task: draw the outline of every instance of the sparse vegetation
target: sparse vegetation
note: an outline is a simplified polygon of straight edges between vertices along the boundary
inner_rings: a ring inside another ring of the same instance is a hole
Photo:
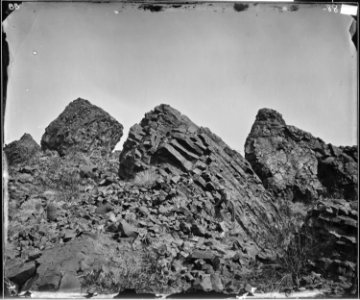
[[[272,249],[277,253],[276,264],[279,268],[278,269],[280,280],[273,286],[278,290],[285,290],[289,288],[295,288],[299,286],[299,282],[301,277],[309,272],[309,259],[314,251],[316,251],[316,242],[313,238],[309,228],[303,226],[305,217],[304,212],[304,208],[300,208],[301,204],[294,204],[284,200],[279,206],[281,213],[279,214],[279,218],[274,224],[267,224],[267,235],[256,238],[263,249]]]
[[[60,192],[66,202],[71,202],[75,200],[79,196],[81,183],[80,181],[79,170],[74,169],[61,168],[61,172],[58,171],[53,173],[48,177],[49,181],[49,187],[59,192]]]
[[[153,252],[146,251],[141,253],[123,252],[122,255],[123,262],[121,265],[122,267],[115,270],[108,270],[105,274],[102,269],[90,271],[87,275],[83,277],[83,286],[96,286],[99,293],[114,292],[120,292],[126,289],[131,289],[144,292],[152,292],[148,289],[153,289],[153,291],[159,291],[166,283],[166,279],[159,270],[158,265],[158,256]]]
[[[153,169],[147,169],[136,174],[136,175],[132,183],[133,185],[141,187],[145,187],[149,188],[153,186],[158,179],[159,177],[155,170]]]

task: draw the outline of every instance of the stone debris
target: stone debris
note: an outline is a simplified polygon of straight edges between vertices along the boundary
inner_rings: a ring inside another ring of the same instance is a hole
[[[283,266],[276,266],[278,255],[275,248],[264,246],[263,239],[275,234],[268,227],[282,219],[280,195],[291,201],[307,200],[307,216],[304,220],[303,230],[314,229],[313,239],[330,243],[318,251],[312,259],[313,270],[324,276],[335,276],[338,282],[352,281],[356,273],[357,202],[353,198],[357,176],[352,164],[357,156],[357,148],[328,146],[297,129],[287,126],[278,113],[268,110],[260,110],[246,145],[246,160],[207,128],[200,127],[168,105],[161,105],[145,115],[141,122],[131,128],[122,152],[109,153],[122,134],[122,126],[105,113],[84,100],[75,100],[48,128],[42,141],[43,150],[31,159],[11,164],[9,170],[9,237],[6,251],[5,270],[7,278],[17,286],[18,292],[33,291],[65,291],[73,293],[86,293],[91,298],[97,293],[120,293],[129,290],[139,293],[156,293],[211,292],[233,294],[254,294],[253,283],[246,278],[266,266],[278,271]],[[337,172],[336,183],[332,184],[318,174],[319,164],[328,164]],[[92,124],[88,133],[84,132],[83,116]],[[104,129],[112,124],[114,129],[98,141]],[[315,278],[302,276],[302,284],[309,285]],[[321,195],[342,195],[340,199],[326,198],[320,199]],[[275,167],[279,169],[279,173],[274,174]]]

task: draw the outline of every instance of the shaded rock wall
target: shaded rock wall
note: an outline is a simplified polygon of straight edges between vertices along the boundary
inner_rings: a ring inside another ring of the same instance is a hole
[[[338,147],[325,143],[320,139],[314,137],[309,133],[292,126],[287,125],[279,113],[270,109],[260,109],[245,144],[245,156],[261,179],[265,187],[275,196],[289,200],[310,203],[321,196],[333,198],[342,198],[354,201],[357,197],[357,151],[357,147]]]
[[[41,141],[41,146],[43,150],[56,150],[61,156],[71,152],[79,152],[90,153],[95,150],[100,150],[103,154],[111,152],[119,141],[123,133],[123,126],[107,113],[99,107],[93,105],[87,100],[79,98],[69,104],[65,109],[46,129]]]
[[[358,228],[358,201],[346,201],[342,199],[325,199],[320,201],[309,211],[306,222],[306,236],[316,241],[316,251],[313,252],[313,257],[316,268],[322,274],[326,274],[336,280],[340,276],[348,278],[355,278],[357,273],[357,246],[358,238],[357,234]]]

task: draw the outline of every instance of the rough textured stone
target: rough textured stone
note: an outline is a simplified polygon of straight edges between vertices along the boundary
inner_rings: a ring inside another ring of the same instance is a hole
[[[25,162],[34,156],[41,151],[41,147],[35,142],[30,134],[26,133],[20,138],[20,140],[12,142],[4,147],[4,151],[9,165],[12,165]]]
[[[36,273],[37,266],[35,262],[20,262],[17,260],[11,260],[6,262],[7,267],[6,269],[5,276],[17,285],[20,290],[24,284],[30,279],[34,277]]]
[[[261,179],[265,187],[277,197],[283,198],[294,201],[300,201],[309,203],[317,199],[321,196],[333,198],[341,198],[352,200],[357,199],[357,185],[358,181],[357,166],[357,147],[337,147],[325,143],[319,138],[315,138],[309,133],[292,126],[287,125],[279,113],[270,109],[260,109],[245,144],[245,157],[251,164],[255,171]]]
[[[95,150],[99,150],[103,153],[107,153],[111,152],[119,141],[123,133],[123,126],[107,113],[99,107],[93,105],[87,100],[79,98],[69,104],[65,109],[46,129],[41,141],[41,146],[43,150],[56,150],[60,155],[64,155],[70,152],[78,151],[79,152],[90,153]]]
[[[137,173],[155,167],[167,171],[170,177],[181,175],[189,178],[189,182],[195,194],[200,194],[213,191],[222,181],[231,195],[234,205],[234,212],[236,221],[240,226],[243,237],[254,239],[257,234],[264,230],[263,222],[269,222],[276,217],[277,211],[260,181],[247,161],[237,152],[231,149],[217,136],[208,129],[197,126],[190,119],[168,105],[159,105],[152,111],[146,114],[139,124],[134,125],[130,130],[128,138],[124,144],[123,150],[120,156],[119,176],[128,180],[135,177]],[[193,171],[199,167],[203,170],[199,175]],[[228,214],[225,208],[223,213]],[[188,231],[192,228],[190,224]]]
[[[63,275],[61,281],[59,288],[59,291],[67,292],[80,293],[81,291],[81,283],[77,276],[75,274],[71,273],[68,272]]]
[[[313,259],[318,272],[333,277],[343,276],[350,279],[355,279],[357,270],[357,248],[358,210],[358,201],[346,201],[343,199],[325,199],[318,202],[308,213],[307,219],[303,230],[307,239],[311,239],[313,244],[316,240],[316,249],[313,253]]]
[[[33,159],[9,167],[9,205],[11,209],[5,271],[18,281],[23,289],[54,291],[85,291],[92,287],[99,293],[112,293],[131,289],[138,294],[146,292],[171,294],[190,291],[236,293],[248,282],[257,287],[258,281],[246,280],[248,276],[267,281],[280,280],[283,275],[276,279],[277,271],[269,265],[277,263],[278,255],[277,248],[263,242],[280,228],[278,220],[288,221],[281,204],[267,191],[249,163],[238,153],[230,148],[208,129],[199,127],[168,105],[160,105],[145,116],[141,123],[133,126],[122,152],[104,156],[76,154],[60,156],[54,151],[46,151]],[[324,250],[321,257],[314,257],[315,266],[323,272],[339,275],[337,281],[352,278],[350,272],[354,267],[354,261],[346,256],[345,249],[353,254],[355,237],[347,232],[357,227],[353,202],[340,200],[336,206],[331,204],[318,214],[314,213],[312,223],[320,235],[314,238],[331,240],[335,255]],[[336,163],[325,161],[328,165],[340,167],[348,157],[356,160],[357,150],[351,147],[338,148],[330,147],[337,156]],[[331,176],[327,179],[338,192],[345,181]],[[266,263],[271,272],[270,276],[261,273]],[[304,172],[304,182],[317,179]],[[300,210],[308,206],[302,203],[291,203]],[[271,161],[278,152],[269,152],[267,158]],[[36,276],[32,265],[28,269],[29,260],[36,265]],[[30,271],[30,278],[22,271],[21,266]],[[224,195],[230,201],[220,203]],[[304,150],[304,161],[309,153]],[[286,234],[286,244],[291,235]],[[271,122],[278,122],[275,115]],[[227,193],[222,193],[221,184]],[[288,169],[293,172],[291,163]]]

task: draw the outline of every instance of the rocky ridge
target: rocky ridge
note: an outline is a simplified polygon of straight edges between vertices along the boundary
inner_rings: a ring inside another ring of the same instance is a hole
[[[220,197],[217,190],[220,183],[228,190],[234,206],[234,217],[240,228],[239,239],[257,241],[257,235],[261,235],[266,230],[264,224],[275,220],[277,216],[277,209],[248,162],[238,153],[225,144],[221,139],[206,128],[199,127],[176,110],[167,105],[160,105],[150,112],[146,114],[140,123],[135,125],[130,129],[129,136],[120,155],[120,163],[119,176],[126,179],[133,177],[139,172],[151,169],[157,170],[164,178],[168,178],[176,183],[181,179],[186,179],[193,191],[192,195],[185,195],[191,199],[196,196],[207,200],[205,204],[210,212],[215,205],[216,199]],[[230,215],[224,209],[223,213]],[[232,219],[228,215],[227,220]]]
[[[56,151],[46,150],[26,160],[9,166],[10,218],[9,243],[6,253],[6,275],[20,290],[81,291],[96,290],[105,294],[131,289],[137,292],[172,293],[195,291],[235,294],[244,293],[249,284],[267,290],[260,282],[275,280],[282,281],[282,266],[276,266],[280,252],[265,240],[276,240],[276,228],[284,218],[278,191],[270,184],[263,186],[269,172],[253,172],[261,168],[255,164],[253,169],[250,163],[209,130],[198,126],[181,113],[167,105],[160,105],[144,116],[140,123],[133,126],[121,153],[109,153],[110,148],[94,147],[92,135],[82,137],[90,140],[72,139],[99,151],[88,151],[70,143],[64,148],[56,144]],[[314,270],[337,281],[354,279],[354,261],[351,254],[356,248],[354,233],[357,226],[356,201],[328,199],[308,207],[309,213],[304,223],[314,232],[313,241],[335,237],[331,242],[337,247],[335,251],[324,248],[311,258],[312,263],[301,276],[303,285],[324,284],[314,279]],[[319,175],[304,173],[302,191],[312,194],[310,203],[318,200],[324,189]],[[274,130],[273,123],[279,122],[279,114],[268,110],[261,110],[248,139],[255,139],[258,126]],[[336,192],[342,189],[344,195],[348,186],[342,183],[350,178],[357,183],[357,175],[349,166],[339,168],[343,172],[337,184]],[[225,185],[233,204],[215,207],[220,197],[218,185]],[[300,151],[307,162],[313,162],[313,153],[307,149],[307,143],[299,143],[305,150],[296,148],[296,142],[290,142],[291,146]],[[290,174],[291,184],[300,185],[299,177],[292,175],[299,166],[289,163],[290,168],[283,171]],[[357,147],[340,148],[347,155],[357,157]],[[339,166],[348,158],[340,153],[334,162]],[[76,120],[81,114],[76,113],[74,124],[83,124],[84,120]],[[267,153],[270,162],[277,151]],[[306,192],[308,182],[313,182],[310,192]],[[281,195],[293,195],[285,189]],[[296,286],[296,282],[290,280],[289,286]],[[261,144],[267,138],[261,136]],[[54,141],[58,134],[54,131]],[[247,155],[251,155],[249,145]],[[268,138],[272,141],[273,133]]]

